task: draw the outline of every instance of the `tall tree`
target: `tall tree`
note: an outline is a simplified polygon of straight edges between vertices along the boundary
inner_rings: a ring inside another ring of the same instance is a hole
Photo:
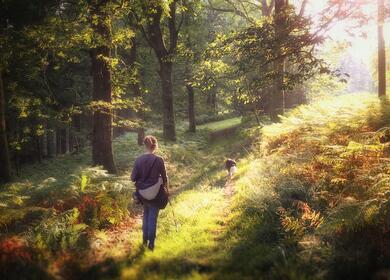
[[[88,0],[89,8],[90,18],[94,39],[94,45],[90,50],[90,55],[92,64],[91,69],[91,73],[93,77],[93,91],[92,96],[95,106],[93,114],[92,154],[93,163],[97,165],[101,165],[110,173],[116,173],[116,169],[113,157],[112,144],[112,110],[111,106],[112,100],[112,92],[110,62],[111,52],[110,48],[111,40],[110,18],[109,11],[109,0]]]
[[[175,141],[176,139],[173,92],[172,78],[173,60],[177,48],[179,32],[183,21],[183,16],[179,23],[177,23],[177,12],[178,0],[174,0],[169,2],[168,10],[164,10],[163,4],[159,1],[140,1],[141,12],[134,10],[134,15],[139,23],[139,27],[148,43],[155,53],[160,67],[158,72],[160,77],[162,89],[163,119],[163,134],[165,139]],[[163,21],[167,21],[167,27],[163,26]],[[164,34],[164,30],[168,30],[168,34]],[[145,22],[145,26],[141,23]],[[167,36],[168,40],[164,40]]]
[[[277,121],[279,115],[283,114],[284,110],[284,102],[285,98],[284,85],[285,59],[283,57],[281,45],[280,43],[282,38],[284,35],[284,31],[286,24],[287,18],[287,14],[288,0],[276,0],[275,3],[275,16],[274,14],[275,35],[278,46],[279,45],[275,51],[277,52],[276,57],[278,57],[274,64],[274,70],[276,74],[274,83],[273,90],[270,101],[270,116],[273,121]]]
[[[141,81],[140,68],[137,62],[137,54],[139,46],[139,42],[136,41],[138,36],[137,34],[130,39],[131,46],[130,50],[125,52],[123,55],[129,68],[131,73],[130,88],[133,98],[138,99],[142,99]],[[137,109],[131,108],[132,109],[127,108],[126,111],[128,116],[132,119],[136,119],[138,123],[136,128],[137,132],[137,141],[139,145],[143,145],[143,141],[145,136],[145,130],[143,124],[144,112],[144,108],[139,105]],[[131,22],[130,26],[134,27],[136,25]]]
[[[385,49],[384,30],[385,9],[384,0],[378,0],[378,93],[379,97],[385,96],[386,94],[386,53]]]
[[[262,15],[267,17],[271,16],[271,14],[275,4],[275,1],[273,0],[271,0],[269,4],[267,3],[268,1],[266,0],[262,0],[261,3],[261,5]]]
[[[188,113],[189,127],[189,131],[192,132],[196,132],[195,110],[195,100],[194,89],[191,83],[187,83],[186,85],[188,97]]]
[[[185,68],[184,72],[185,78],[185,84],[187,91],[187,106],[188,116],[189,128],[189,132],[196,132],[195,108],[195,99],[194,88],[192,83],[193,79],[193,75],[191,67],[195,65],[195,52],[193,48],[193,45],[191,41],[191,36],[190,32],[187,32],[187,38],[185,44],[187,51],[185,57]]]
[[[8,143],[6,130],[5,111],[5,98],[3,82],[2,70],[0,67],[0,159],[1,163],[0,170],[0,181],[4,182],[8,182],[10,180],[11,176],[10,158],[9,153]]]

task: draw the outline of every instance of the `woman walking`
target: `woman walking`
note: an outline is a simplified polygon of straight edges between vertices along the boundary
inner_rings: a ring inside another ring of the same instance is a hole
[[[137,158],[134,165],[131,176],[131,180],[135,183],[137,194],[142,203],[144,208],[142,229],[143,231],[143,245],[148,247],[150,250],[154,250],[157,224],[157,220],[160,208],[155,198],[161,187],[162,184],[166,189],[168,186],[168,180],[166,172],[164,160],[155,154],[155,153],[158,148],[158,144],[157,139],[153,136],[146,136],[144,139],[145,153]]]

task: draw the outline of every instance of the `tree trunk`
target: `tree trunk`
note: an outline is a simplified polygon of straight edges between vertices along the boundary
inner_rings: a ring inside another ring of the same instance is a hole
[[[16,172],[16,176],[18,176],[19,177],[21,173],[21,169],[20,154],[20,150],[16,149],[14,150],[13,157],[14,169]],[[17,118],[14,125],[14,137],[15,139],[19,144],[20,140],[20,131],[19,122]]]
[[[39,136],[35,136],[33,142],[34,140],[35,148],[36,158],[39,163],[41,163],[43,159],[42,154],[41,137]]]
[[[132,70],[136,71],[134,73],[135,76],[134,79],[131,84],[131,88],[135,97],[139,97],[142,95],[140,85],[140,76],[136,65],[137,57],[137,43],[135,37],[133,37],[131,41],[132,45],[129,55],[129,64],[132,69]]]
[[[279,115],[282,115],[284,112],[284,105],[285,93],[283,88],[284,84],[285,60],[284,58],[279,58],[274,62],[274,67],[276,74],[273,89],[273,91],[270,102],[270,117],[272,121],[279,121]],[[284,30],[286,22],[286,16],[285,12],[288,4],[288,0],[275,0],[275,34],[277,41],[281,41],[283,37]],[[276,57],[281,57],[281,49],[276,49]]]
[[[170,62],[164,61],[164,58],[160,60],[160,69],[159,74],[161,79],[162,87],[162,93],[163,115],[163,134],[165,139],[174,141],[176,140],[175,123],[173,102],[173,98],[172,75],[172,63]]]
[[[195,108],[194,91],[192,85],[188,84],[186,85],[188,96],[188,113],[189,127],[189,131],[192,132],[196,132],[195,112]]]
[[[163,112],[163,135],[165,139],[175,141],[176,139],[175,122],[173,100],[172,73],[172,58],[175,54],[177,46],[179,32],[180,28],[176,26],[176,7],[177,1],[170,1],[169,8],[169,15],[167,18],[169,35],[164,36],[164,32],[161,26],[162,18],[164,11],[162,3],[151,1],[143,1],[149,3],[144,8],[151,10],[147,15],[147,20],[148,24],[145,33],[145,29],[141,28],[145,37],[149,44],[153,49],[159,62],[160,67],[159,74],[161,79]],[[169,47],[166,46],[166,42],[169,42]]]
[[[279,116],[284,114],[285,102],[285,92],[283,88],[284,73],[285,67],[284,59],[279,59],[279,60],[275,62],[274,66],[276,70],[277,76],[274,83],[273,90],[270,101],[270,117],[272,121],[279,121]]]
[[[379,97],[385,96],[386,94],[386,54],[385,49],[384,30],[383,32],[384,27],[385,9],[384,0],[378,0],[378,93]]]
[[[145,131],[143,127],[139,127],[137,130],[137,134],[138,138],[137,136],[138,140],[137,138],[138,145],[141,145],[139,146],[143,145],[143,143],[145,136]]]
[[[215,115],[217,112],[217,101],[216,94],[213,90],[212,92],[209,92],[207,98],[207,102],[206,100],[207,104],[211,107],[210,108],[213,112]]]
[[[65,145],[66,153],[72,152],[71,151],[72,142],[71,139],[70,127],[68,123],[67,122],[65,129]]]
[[[47,139],[48,141],[47,134],[47,129],[45,124],[44,128],[44,132],[42,136],[40,137],[42,153],[43,158],[47,158],[48,156],[48,144]]]
[[[56,129],[55,134],[56,140],[55,138],[56,146],[56,153],[57,155],[61,155],[63,153],[62,150],[62,143],[61,145],[62,141],[61,138],[62,132],[61,134],[61,129]]]
[[[132,92],[133,97],[140,98],[142,94],[140,83],[140,76],[138,71],[136,62],[137,60],[137,44],[136,39],[134,36],[131,40],[131,44],[132,46],[129,53],[125,56],[132,72],[132,80],[130,84],[130,88]],[[142,125],[143,114],[142,110],[137,112],[132,109],[126,109],[120,112],[119,111],[120,116],[124,115],[124,118],[129,119],[139,119],[139,127],[136,128],[138,141],[137,139],[138,145],[143,145],[143,141],[145,136],[144,129]],[[122,129],[119,131],[123,132],[127,131]]]
[[[117,173],[114,161],[112,147],[112,111],[110,107],[112,100],[111,77],[110,67],[107,60],[111,55],[109,44],[111,40],[111,36],[109,23],[109,17],[105,12],[107,1],[90,1],[91,15],[94,20],[91,24],[97,40],[98,46],[90,50],[92,66],[91,71],[93,78],[93,87],[92,100],[104,104],[94,109],[93,116],[92,153],[92,160],[94,165],[101,165],[110,173]]]
[[[69,140],[70,136],[69,135],[69,128],[68,124],[65,124],[65,127],[60,130],[60,153],[63,154],[69,153],[70,149],[69,150],[70,145]]]
[[[271,15],[274,4],[274,1],[270,1],[272,2],[268,4],[267,2],[269,1],[265,0],[262,0],[261,3],[262,3],[261,7],[262,13],[263,16],[268,17]]]
[[[75,131],[73,137],[73,147],[76,153],[79,153],[81,149],[81,139],[79,135],[80,135],[81,129],[81,115],[79,114],[75,114],[72,119],[72,123],[74,131]]]
[[[11,174],[10,157],[6,130],[5,109],[6,102],[5,101],[5,95],[3,81],[2,73],[2,69],[0,69],[0,163],[1,161],[0,170],[0,181],[5,182],[9,182],[11,178]]]
[[[47,137],[48,153],[48,157],[55,157],[57,153],[57,140],[56,131],[53,127],[53,129],[50,129],[47,133]]]

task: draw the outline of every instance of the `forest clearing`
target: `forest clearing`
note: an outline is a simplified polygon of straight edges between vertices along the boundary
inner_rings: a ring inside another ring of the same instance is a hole
[[[269,279],[274,280],[335,279],[390,280],[390,121],[389,74],[390,0],[124,0],[1,0],[0,10],[0,279],[217,279]]]

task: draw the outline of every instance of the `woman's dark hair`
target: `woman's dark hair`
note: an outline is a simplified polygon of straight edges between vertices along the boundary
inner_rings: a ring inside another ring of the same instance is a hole
[[[157,137],[151,136],[153,135],[149,135],[145,137],[143,142],[144,142],[145,147],[149,150],[154,151],[158,146],[158,142],[156,138]]]

